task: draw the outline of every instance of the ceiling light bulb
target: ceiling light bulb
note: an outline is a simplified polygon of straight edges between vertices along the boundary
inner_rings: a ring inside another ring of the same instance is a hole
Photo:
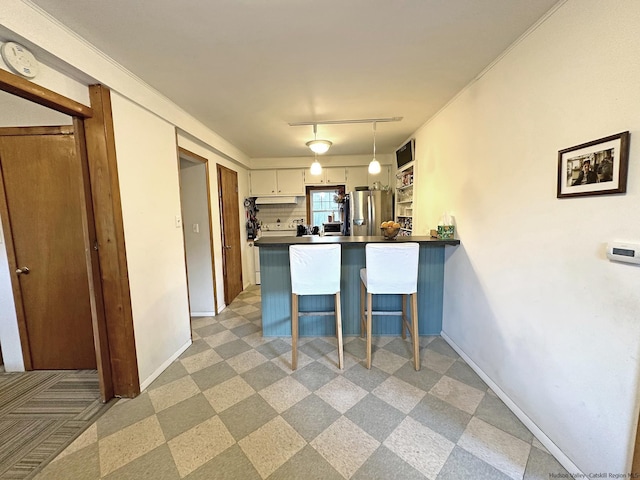
[[[379,162],[374,158],[373,159],[370,163],[368,169],[368,173],[372,174],[376,174],[380,173],[381,169],[381,166]]]
[[[332,145],[332,142],[325,140],[313,140],[306,143],[306,144],[313,152],[319,154],[325,154]]]
[[[320,163],[319,163],[317,159],[315,159],[310,168],[310,173],[313,175],[320,175],[322,171],[322,167]]]

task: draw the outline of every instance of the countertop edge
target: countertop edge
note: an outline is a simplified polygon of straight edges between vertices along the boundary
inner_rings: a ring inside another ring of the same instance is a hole
[[[254,241],[254,245],[258,247],[273,247],[293,245],[316,244],[331,244],[354,245],[373,243],[398,243],[415,242],[421,244],[427,244],[435,246],[444,245],[448,245],[455,246],[460,244],[460,239],[439,239],[426,236],[421,236],[399,237],[393,240],[387,240],[382,236],[320,236],[302,237],[291,236],[287,237],[263,237]]]

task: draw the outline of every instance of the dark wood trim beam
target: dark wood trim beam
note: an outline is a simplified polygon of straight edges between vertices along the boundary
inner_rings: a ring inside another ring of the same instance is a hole
[[[0,69],[0,90],[8,92],[20,97],[69,115],[84,118],[88,118],[93,115],[92,108],[82,104],[23,78],[13,74],[5,70]]]
[[[114,395],[125,397],[136,397],[140,392],[140,387],[133,324],[133,318],[130,294],[120,193],[119,186],[110,93],[109,89],[100,85],[89,86],[90,97],[94,115],[84,120],[87,150],[98,247],[107,331],[113,379]]]

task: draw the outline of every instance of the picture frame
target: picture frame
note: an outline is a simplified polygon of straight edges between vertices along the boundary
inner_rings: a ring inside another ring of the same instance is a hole
[[[629,149],[629,131],[620,133],[558,151],[557,198],[626,193]]]

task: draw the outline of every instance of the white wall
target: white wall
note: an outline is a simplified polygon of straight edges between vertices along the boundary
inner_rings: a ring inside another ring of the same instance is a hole
[[[174,126],[141,108],[117,93],[112,92],[112,106],[128,269],[140,381],[143,388],[167,366],[167,360],[190,343],[190,325],[182,228],[176,225],[176,216],[181,218],[178,167]]]
[[[206,174],[206,168],[204,163],[193,163],[181,159],[180,166],[180,191],[184,228],[188,281],[190,310],[192,316],[215,316],[213,275],[209,219]],[[198,231],[193,231],[196,224]]]
[[[638,340],[640,336],[640,267],[608,262],[603,247],[610,240],[640,241],[640,48],[640,2],[625,1],[569,0],[511,50],[501,60],[416,133],[417,163],[416,180],[417,206],[416,231],[426,234],[445,210],[454,213],[461,247],[447,247],[443,331],[546,436],[547,444],[571,472],[571,461],[583,472],[628,473],[638,414]],[[627,194],[556,199],[557,154],[558,150],[628,130],[632,133]]]
[[[1,223],[0,226],[0,344],[2,351],[3,360],[6,372],[22,372],[25,368],[23,359],[13,294],[12,290],[9,266],[4,237]]]

